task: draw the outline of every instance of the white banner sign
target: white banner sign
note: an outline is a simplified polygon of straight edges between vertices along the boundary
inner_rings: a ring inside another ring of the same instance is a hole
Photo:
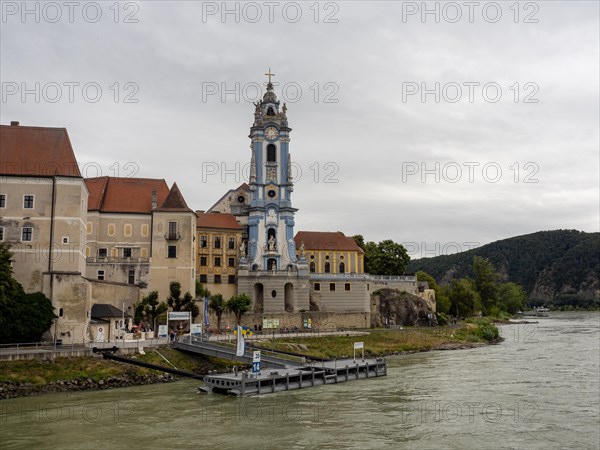
[[[167,325],[159,325],[158,336],[161,337],[167,337],[168,333]]]
[[[364,343],[362,342],[354,342],[354,349],[362,349],[364,347]]]
[[[254,351],[253,354],[253,363],[260,362],[261,360],[261,352],[259,351]]]
[[[191,314],[189,311],[185,312],[173,312],[173,311],[168,313],[168,319],[171,320],[190,320],[191,316]]]
[[[201,335],[202,333],[202,324],[200,323],[195,323],[191,325],[191,334],[194,335]]]

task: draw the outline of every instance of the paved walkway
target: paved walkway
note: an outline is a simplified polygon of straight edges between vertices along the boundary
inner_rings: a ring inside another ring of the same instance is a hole
[[[361,336],[368,335],[370,332],[362,331],[330,331],[288,332],[283,333],[279,332],[275,333],[264,330],[261,332],[252,332],[252,336],[245,336],[246,341],[261,340],[265,340],[285,338],[308,338],[328,336]],[[211,334],[209,338],[210,341],[229,341],[234,342],[237,336],[230,332],[229,333]]]
[[[42,359],[52,359],[56,357],[83,356],[91,356],[93,348],[111,348],[115,347],[128,349],[156,347],[168,344],[168,338],[162,339],[140,340],[122,340],[98,343],[94,342],[83,344],[67,344],[55,345],[51,343],[37,343],[6,345],[0,346],[0,360],[27,359],[41,358]]]

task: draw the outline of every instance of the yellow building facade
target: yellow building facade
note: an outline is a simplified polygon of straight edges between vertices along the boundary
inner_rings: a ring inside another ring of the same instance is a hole
[[[234,216],[229,214],[197,212],[196,242],[197,246],[197,268],[196,273],[201,284],[213,294],[221,294],[226,300],[237,293],[237,268],[242,242],[242,227],[236,220]]]
[[[351,237],[346,237],[342,232],[319,232],[301,231],[296,234],[295,239],[296,248],[299,250],[303,248],[309,267],[309,273],[324,274],[359,274],[364,273],[364,252]]]

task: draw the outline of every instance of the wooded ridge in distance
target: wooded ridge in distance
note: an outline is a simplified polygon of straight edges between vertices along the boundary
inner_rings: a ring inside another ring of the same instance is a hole
[[[410,261],[406,269],[408,273],[423,271],[433,276],[440,285],[448,285],[453,279],[469,276],[474,255],[489,259],[505,281],[515,282],[523,286],[529,297],[529,306],[545,305],[560,308],[580,307],[585,308],[600,307],[600,233],[588,233],[575,230],[554,230],[533,233],[501,240],[460,253],[420,259]]]

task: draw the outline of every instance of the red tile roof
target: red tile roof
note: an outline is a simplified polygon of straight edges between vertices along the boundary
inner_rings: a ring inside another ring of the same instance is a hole
[[[162,205],[169,194],[169,189],[164,179],[130,178],[107,177],[102,177],[84,179],[89,189],[88,211],[99,211],[107,213],[144,213],[149,214],[152,210],[152,192],[156,190],[157,196],[157,205]]]
[[[168,195],[160,207],[156,208],[155,211],[166,212],[190,212],[194,213],[192,209],[189,208],[184,199],[176,183],[174,183],[170,190]]]
[[[0,173],[4,175],[39,176],[49,177],[56,175],[61,176],[82,177],[78,166],[66,128],[35,127],[15,125],[0,125]]]
[[[354,240],[350,237],[345,236],[342,232],[325,232],[299,231],[294,238],[297,248],[304,242],[305,250],[310,251],[310,250],[353,251],[364,253],[362,249],[358,246]]]
[[[214,213],[197,213],[197,228],[205,228],[228,229],[241,230],[242,228],[233,215],[228,214]]]

